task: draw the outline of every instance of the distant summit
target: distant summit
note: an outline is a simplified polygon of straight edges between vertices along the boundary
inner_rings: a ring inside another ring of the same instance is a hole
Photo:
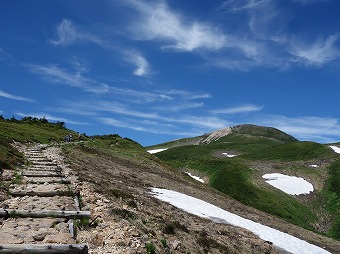
[[[290,135],[282,131],[272,127],[259,126],[251,124],[242,124],[244,125],[239,125],[228,127],[205,134],[204,135],[190,138],[185,138],[156,145],[149,147],[157,148],[161,148],[166,147],[166,148],[183,146],[190,145],[206,145],[215,142],[223,142],[224,138],[234,136],[232,137],[242,138],[243,140],[252,138],[262,138],[274,141],[280,143],[286,143],[298,141],[297,139]]]

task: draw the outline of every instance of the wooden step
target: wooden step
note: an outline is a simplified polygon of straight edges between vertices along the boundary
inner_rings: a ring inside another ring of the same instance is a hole
[[[0,244],[0,253],[37,253],[58,254],[88,254],[88,246],[85,244]]]
[[[67,184],[71,184],[71,181],[68,179],[52,179],[48,180],[40,179],[30,179],[26,181],[29,183],[43,184],[46,183],[54,183]]]
[[[9,194],[14,197],[33,196],[44,197],[63,196],[74,196],[74,193],[71,191],[66,191],[68,190],[63,191],[61,190],[43,191],[38,191],[28,190],[30,191],[24,190],[9,190]]]
[[[47,217],[60,218],[73,218],[77,219],[86,218],[90,218],[92,212],[88,211],[75,211],[53,210],[30,210],[8,209],[0,209],[0,217],[16,217],[43,218]]]
[[[65,178],[65,175],[54,171],[25,171],[21,173],[22,176],[33,177],[61,177]]]

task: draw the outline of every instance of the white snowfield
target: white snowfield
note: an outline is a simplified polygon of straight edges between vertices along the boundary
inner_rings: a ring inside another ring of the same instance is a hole
[[[266,174],[262,176],[263,178],[267,179],[266,182],[274,187],[279,189],[290,195],[295,195],[308,194],[314,190],[313,185],[304,179],[299,177],[290,176],[282,174],[277,173],[274,173],[270,174]]]
[[[339,155],[340,153],[340,148],[336,146],[330,146],[330,148],[334,150],[334,152],[338,153]]]
[[[222,153],[223,155],[230,158],[234,157],[238,156],[236,155],[226,153]]]
[[[216,222],[230,224],[247,229],[266,241],[270,241],[276,246],[290,253],[299,254],[322,254],[326,253],[330,254],[330,252],[290,235],[264,225],[252,221],[231,213],[211,204],[201,200],[178,192],[165,189],[156,188],[152,188],[152,194],[158,199],[171,204],[187,212]]]
[[[149,152],[151,154],[152,154],[164,151],[168,149],[169,148],[166,148],[162,149],[156,149],[146,151]]]
[[[194,179],[200,182],[204,183],[204,180],[197,176],[193,175],[189,172],[186,172],[186,174],[187,174]]]

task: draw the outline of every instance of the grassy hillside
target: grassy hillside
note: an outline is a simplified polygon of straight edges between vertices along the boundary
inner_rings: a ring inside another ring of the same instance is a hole
[[[18,163],[22,163],[23,159],[22,155],[11,145],[14,141],[23,143],[32,142],[42,143],[59,142],[63,141],[65,136],[71,132],[75,138],[78,134],[64,127],[64,123],[61,122],[53,123],[48,122],[45,118],[39,119],[30,117],[26,117],[20,120],[13,119],[5,119],[0,116],[0,166],[3,168],[12,168]]]
[[[337,237],[335,230],[338,226],[337,222],[339,207],[334,207],[334,203],[338,204],[340,199],[336,191],[336,179],[340,179],[340,172],[335,170],[332,163],[329,176],[323,166],[339,157],[327,146],[313,142],[300,142],[288,135],[275,129],[250,125],[232,127],[233,132],[208,144],[192,145],[171,148],[155,155],[172,167],[184,171],[196,171],[200,175],[209,179],[209,185],[245,204],[274,215],[294,224],[313,230],[319,230],[324,222],[324,213],[334,218],[331,229],[322,230],[333,237]],[[300,198],[289,195],[268,185],[261,177],[266,173],[285,173],[306,178],[313,182],[316,189],[310,198]],[[229,158],[223,157],[223,152],[239,155],[237,157]],[[311,169],[308,165],[314,163],[320,163],[321,168]],[[328,210],[324,211],[325,201],[328,205]],[[165,148],[165,144],[160,144]]]

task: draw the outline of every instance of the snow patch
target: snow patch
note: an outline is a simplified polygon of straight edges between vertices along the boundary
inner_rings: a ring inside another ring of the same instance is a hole
[[[288,194],[293,195],[308,194],[314,190],[313,185],[307,181],[302,178],[298,177],[290,176],[282,174],[277,173],[274,173],[270,174],[266,174],[262,176],[264,178],[268,180],[266,182],[274,187],[279,189],[283,191]]]
[[[190,172],[186,172],[186,174],[187,174],[191,177],[200,182],[204,183],[204,180],[197,176],[192,175]]]
[[[333,149],[333,151],[339,154],[340,154],[340,148],[336,146],[330,146],[331,149]]]
[[[223,155],[230,158],[235,157],[238,155],[230,154],[229,154],[225,152],[226,153],[222,153]]]
[[[148,150],[147,152],[151,154],[152,154],[164,151],[168,149],[169,148],[164,148],[162,149],[158,149]]]
[[[325,253],[330,254],[330,252],[290,235],[269,227],[244,218],[242,217],[226,211],[216,206],[196,198],[177,192],[165,189],[152,188],[152,194],[158,199],[171,204],[187,212],[216,222],[230,224],[244,228],[252,232],[264,240],[272,242],[276,246],[290,253],[297,254],[323,254]]]

